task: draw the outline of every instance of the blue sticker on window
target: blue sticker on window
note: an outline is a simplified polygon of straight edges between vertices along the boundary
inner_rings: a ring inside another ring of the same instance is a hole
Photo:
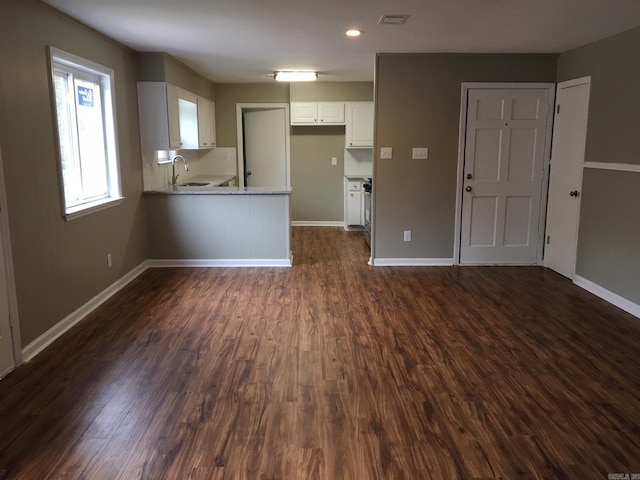
[[[93,89],[87,87],[77,86],[78,96],[78,104],[82,106],[86,106],[93,107],[94,105],[94,94]]]

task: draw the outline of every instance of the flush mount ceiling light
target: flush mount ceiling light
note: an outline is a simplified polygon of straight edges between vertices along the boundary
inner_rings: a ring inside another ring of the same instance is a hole
[[[313,71],[276,71],[274,74],[274,79],[277,81],[291,82],[308,81],[316,81],[318,77],[317,72]]]
[[[355,29],[351,29],[347,31],[346,30],[345,34],[350,37],[358,37],[364,33],[362,30]]]
[[[405,24],[409,17],[409,15],[389,14],[391,15],[384,15],[379,19],[378,24],[385,25],[401,25]]]

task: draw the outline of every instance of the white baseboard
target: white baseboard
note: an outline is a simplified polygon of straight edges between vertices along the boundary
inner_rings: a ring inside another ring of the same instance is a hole
[[[344,222],[340,221],[292,221],[290,226],[297,226],[318,227],[344,227]]]
[[[145,261],[132,270],[94,297],[56,324],[22,349],[22,358],[23,362],[27,362],[31,360],[38,354],[106,301],[115,294],[136,278],[148,268],[148,261]]]
[[[288,259],[158,259],[148,260],[148,267],[292,267],[292,256]]]
[[[454,258],[372,258],[370,261],[370,265],[377,266],[454,266]]]
[[[640,305],[633,302],[600,286],[597,284],[581,276],[575,275],[573,281],[576,285],[599,297],[625,311],[639,318],[640,318]]]

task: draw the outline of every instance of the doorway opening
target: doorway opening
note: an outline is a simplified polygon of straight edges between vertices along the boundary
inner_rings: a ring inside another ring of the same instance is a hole
[[[237,138],[238,186],[243,187],[248,186],[271,187],[290,187],[290,146],[289,105],[285,103],[236,103]]]

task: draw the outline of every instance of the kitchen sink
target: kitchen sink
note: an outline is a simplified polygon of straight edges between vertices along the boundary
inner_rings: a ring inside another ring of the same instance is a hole
[[[178,185],[178,186],[185,187],[199,187],[210,186],[211,184],[211,182],[199,182],[193,181],[195,182],[186,182]]]

